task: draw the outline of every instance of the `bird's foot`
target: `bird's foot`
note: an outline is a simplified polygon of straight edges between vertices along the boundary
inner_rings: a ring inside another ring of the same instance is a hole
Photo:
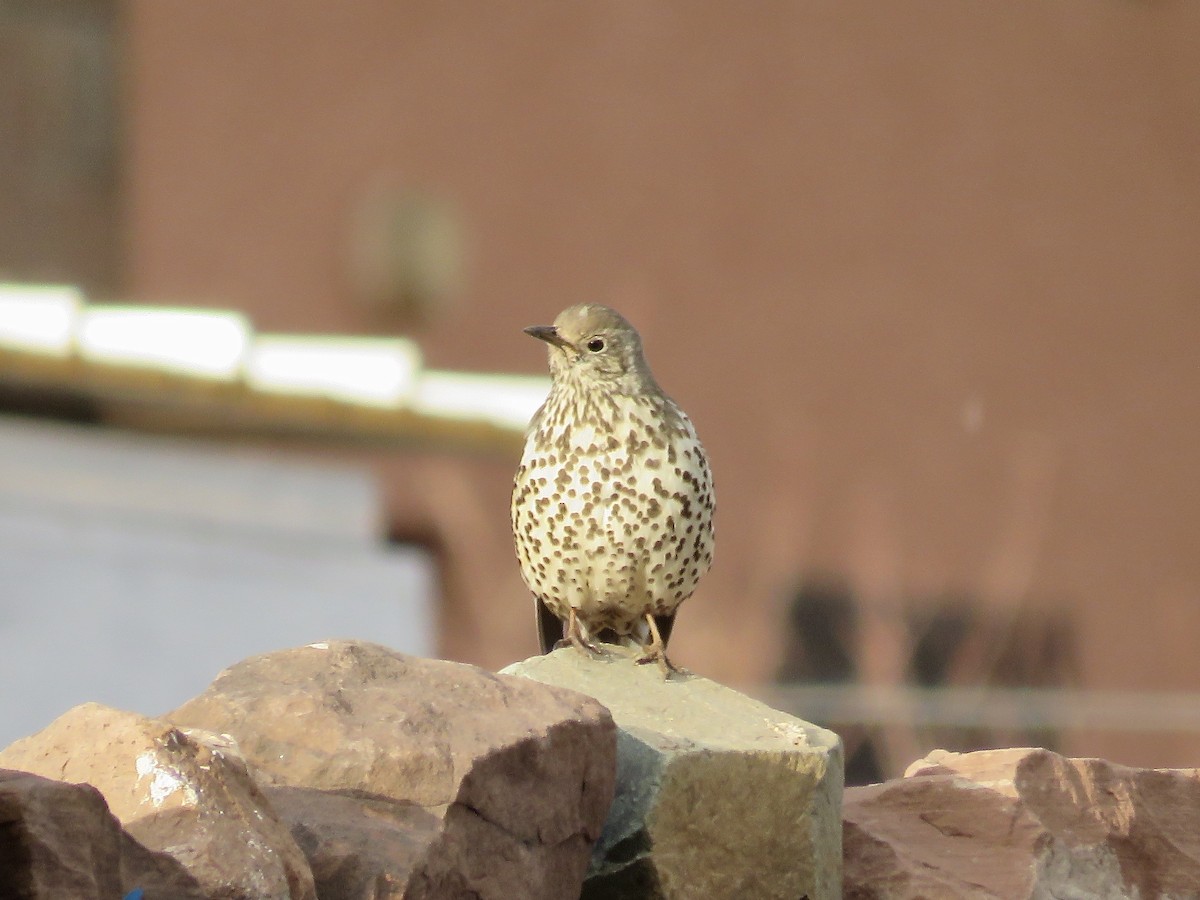
[[[594,643],[588,637],[575,609],[571,608],[569,614],[567,627],[564,642],[571,644],[579,651],[593,658],[603,659],[607,655]]]
[[[595,658],[606,658],[608,654],[600,647],[590,641],[578,636],[569,637],[565,637],[556,642],[552,649],[556,650],[568,647],[574,647],[580,652],[588,656]]]
[[[577,649],[593,658],[603,659],[608,656],[607,652],[601,649],[597,644],[582,638],[578,638],[572,642]]]
[[[649,637],[649,643],[645,645],[646,653],[637,660],[637,664],[642,665],[656,662],[661,670],[664,680],[669,680],[671,673],[678,673],[682,671],[669,660],[666,653],[666,643],[663,639],[659,628],[653,614],[645,613],[645,620]]]
[[[666,654],[665,649],[661,645],[657,646],[652,645],[646,654],[636,660],[637,664],[642,665],[653,663],[657,663],[662,673],[664,680],[669,679],[672,673],[679,673],[682,671],[670,661]]]

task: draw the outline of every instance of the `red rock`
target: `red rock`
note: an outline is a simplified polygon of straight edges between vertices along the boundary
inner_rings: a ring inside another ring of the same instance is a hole
[[[1068,759],[1041,749],[1015,749],[960,754],[937,751],[910,766],[905,778],[878,785],[846,789],[844,810],[845,898],[915,898],[1104,898],[1110,900],[1200,896],[1200,775],[1197,771],[1133,769],[1096,759]]]
[[[577,900],[593,843],[599,835],[614,791],[616,733],[610,714],[598,702],[571,691],[451,662],[411,658],[372,644],[339,640],[247,659],[226,671],[201,695],[167,716],[173,721],[233,735],[260,777],[274,787],[314,789],[301,792],[271,792],[308,856],[324,897],[404,897],[559,898]],[[393,893],[372,894],[378,875]]]

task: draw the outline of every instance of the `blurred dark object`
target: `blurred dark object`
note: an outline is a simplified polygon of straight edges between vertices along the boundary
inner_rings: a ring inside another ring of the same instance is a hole
[[[791,640],[787,642],[777,681],[816,681],[825,682],[853,680],[856,671],[852,648],[857,621],[854,595],[849,586],[833,577],[817,577],[804,582],[789,609]]]
[[[924,688],[955,687],[1066,687],[1077,683],[1078,662],[1073,625],[1067,616],[1051,608],[987,606],[966,594],[916,599],[902,604],[907,647],[898,648],[906,663],[907,686]],[[829,685],[858,683],[867,668],[861,654],[883,650],[862,645],[860,629],[864,613],[861,601],[845,582],[826,576],[807,579],[798,590],[789,611],[790,635],[777,681],[783,683],[803,681]],[[1044,727],[1006,728],[919,724],[915,721],[901,730],[901,745],[966,751],[1001,746],[1039,746],[1052,749],[1059,743],[1056,729]],[[888,764],[898,755],[887,744],[897,741],[897,729],[835,718],[817,723],[834,729],[842,736],[846,750],[846,784],[853,785],[877,782],[901,774]]]
[[[101,407],[94,399],[75,392],[40,388],[0,382],[0,413],[40,418],[50,418],[82,424],[100,424],[103,419]]]
[[[909,615],[913,646],[911,660],[913,681],[922,686],[958,685],[982,683],[1010,687],[1061,687],[1073,683],[1077,667],[1073,629],[1066,617],[1053,611],[1022,608],[1011,612],[1001,609],[984,609],[967,596],[942,599],[929,607],[921,605]]]
[[[460,217],[449,202],[434,195],[384,180],[373,182],[358,201],[352,213],[349,272],[355,297],[374,320],[398,330],[410,330],[428,325],[448,312],[464,283],[464,236]]]
[[[92,297],[110,296],[120,288],[122,228],[119,219],[119,117],[117,62],[118,5],[114,0],[5,0],[0,3],[0,279],[79,283]]]

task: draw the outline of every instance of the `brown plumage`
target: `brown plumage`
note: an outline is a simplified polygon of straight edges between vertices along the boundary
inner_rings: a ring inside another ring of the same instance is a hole
[[[543,653],[560,640],[566,622],[566,640],[584,652],[599,653],[595,641],[603,637],[635,643],[647,651],[640,662],[657,662],[665,673],[672,669],[665,650],[678,605],[690,597],[712,563],[714,489],[707,459],[690,420],[659,388],[646,362],[638,332],[617,312],[599,304],[568,307],[551,326],[528,327],[525,332],[548,343],[552,391],[529,425],[522,461],[515,476],[511,512],[516,550],[524,580],[534,594]]]

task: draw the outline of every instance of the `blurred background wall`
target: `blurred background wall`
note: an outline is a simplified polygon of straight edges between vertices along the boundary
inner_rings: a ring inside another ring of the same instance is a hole
[[[583,300],[614,304],[640,328],[657,378],[695,420],[717,473],[718,545],[715,569],[683,610],[672,643],[682,665],[742,686],[800,677],[884,685],[914,681],[1193,692],[1200,682],[1200,481],[1193,470],[1200,439],[1200,6],[1185,1],[907,2],[513,4],[183,0],[7,2],[0,9],[0,150],[0,275],[78,281],[101,297],[242,309],[267,329],[413,335],[431,364],[465,371],[542,372],[544,352],[519,331]],[[495,668],[536,650],[530,602],[511,553],[507,504],[519,443],[500,451],[275,447],[274,452],[362,465],[381,479],[391,538],[423,545],[439,560],[441,654]],[[1200,734],[1081,732],[1064,737],[1065,751],[1151,765],[1197,765]],[[885,769],[927,749],[911,733],[894,738]]]

